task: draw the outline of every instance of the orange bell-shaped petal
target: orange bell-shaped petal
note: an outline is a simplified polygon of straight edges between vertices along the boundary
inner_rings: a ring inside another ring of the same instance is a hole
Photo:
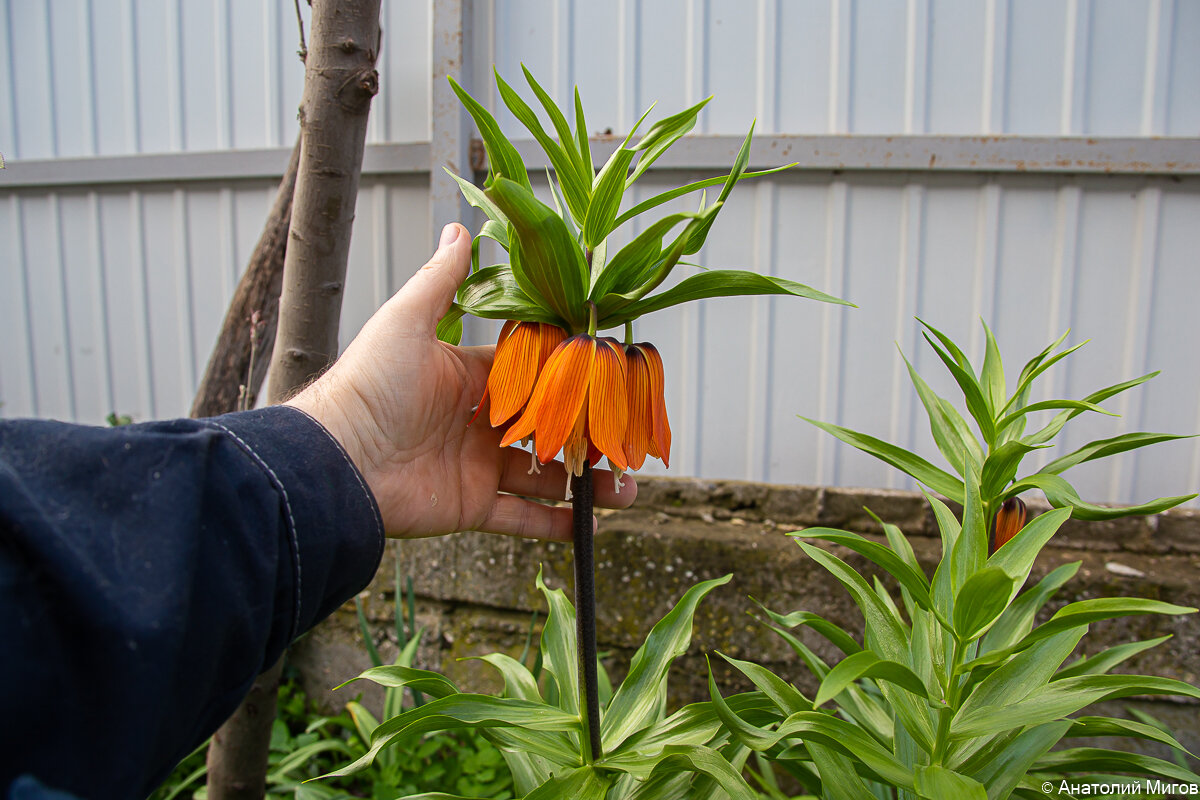
[[[564,340],[552,353],[544,367],[523,414],[504,435],[500,446],[508,446],[535,433],[535,446],[539,461],[546,464],[561,450],[577,424],[577,420],[584,408],[598,342],[594,337],[580,334]]]
[[[588,393],[588,435],[593,445],[608,458],[612,465],[623,470],[629,469],[623,446],[629,415],[626,374],[627,368],[625,355],[622,348],[613,338],[602,339],[598,348]]]
[[[505,326],[497,345],[496,355],[488,378],[485,396],[490,398],[489,419],[493,427],[501,426],[521,411],[530,397],[540,373],[554,348],[566,337],[566,332],[554,325],[535,322],[519,322],[514,324],[510,321]]]
[[[666,412],[664,371],[661,357],[653,344],[642,343],[625,347],[628,369],[628,392],[629,418],[623,447],[631,469],[640,469],[647,455],[662,459],[664,465],[669,466],[671,432]]]

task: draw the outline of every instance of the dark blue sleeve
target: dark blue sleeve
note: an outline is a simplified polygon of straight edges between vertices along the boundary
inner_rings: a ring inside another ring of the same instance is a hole
[[[202,420],[177,420],[106,429],[27,419],[0,423],[0,797],[60,796],[25,792],[13,783],[50,786],[90,800],[146,797],[181,759],[226,720],[259,674],[295,639],[368,584],[382,557],[383,533],[376,503],[357,470],[326,430],[306,414],[283,406]]]

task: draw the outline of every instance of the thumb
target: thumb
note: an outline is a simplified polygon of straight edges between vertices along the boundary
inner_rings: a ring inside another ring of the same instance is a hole
[[[442,231],[438,249],[427,263],[410,278],[394,298],[404,304],[414,328],[432,333],[454,299],[457,289],[469,274],[471,259],[471,237],[464,227],[457,223],[449,223]]]

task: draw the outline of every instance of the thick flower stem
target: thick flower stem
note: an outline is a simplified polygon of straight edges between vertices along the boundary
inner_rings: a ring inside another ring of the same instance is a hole
[[[598,692],[593,526],[594,484],[590,465],[585,460],[581,475],[572,477],[575,582],[579,694],[584,756],[588,764],[601,758],[601,743]]]

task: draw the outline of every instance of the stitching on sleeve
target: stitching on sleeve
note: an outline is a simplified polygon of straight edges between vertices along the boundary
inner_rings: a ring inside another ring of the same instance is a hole
[[[250,445],[234,432],[222,424],[212,419],[203,421],[222,430],[239,444],[271,478],[272,482],[281,494],[287,515],[295,566],[295,581],[294,600],[295,610],[289,642],[298,635],[301,620],[302,584],[302,573],[300,561],[300,551],[295,520],[286,488],[273,470]]]
[[[360,471],[353,463],[343,447],[321,423],[305,411],[291,406],[284,406],[301,414],[311,420],[316,426],[330,441],[350,468],[369,503],[373,508],[377,509],[377,503],[372,492],[366,485]],[[377,550],[377,560],[381,560],[384,547],[385,535],[380,514],[376,509],[375,518],[377,529],[379,546]]]

